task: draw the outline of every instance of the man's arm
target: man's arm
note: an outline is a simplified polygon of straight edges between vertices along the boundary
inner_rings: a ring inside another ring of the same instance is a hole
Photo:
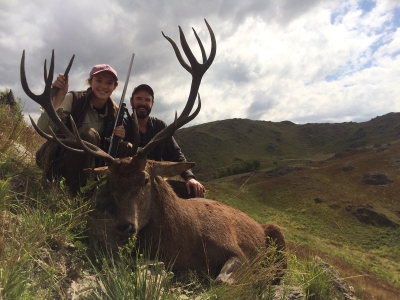
[[[164,150],[165,158],[163,154],[163,160],[178,162],[186,162],[186,159],[179,146],[173,137],[172,137],[166,141]],[[194,175],[191,169],[189,169],[182,173],[181,176],[186,182],[186,186],[189,195],[193,189],[194,192],[193,197],[204,197],[205,188],[201,183],[196,180]],[[168,153],[173,156],[167,156]]]
[[[162,158],[165,161],[181,162],[185,162],[187,161],[179,146],[173,137],[172,137],[166,141],[164,147]],[[189,169],[182,173],[181,172],[181,177],[186,180],[190,177],[195,178],[195,177],[191,169]]]

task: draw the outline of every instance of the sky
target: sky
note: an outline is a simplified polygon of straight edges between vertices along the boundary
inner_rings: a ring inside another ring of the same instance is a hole
[[[290,121],[297,124],[320,123],[365,122],[377,116],[400,111],[400,0],[352,0],[348,1],[330,0],[167,0],[112,0],[66,0],[0,0],[0,90],[11,89],[16,97],[21,98],[24,116],[31,115],[36,121],[40,114],[39,106],[28,97],[21,88],[19,70],[22,52],[26,52],[25,64],[28,83],[33,92],[41,94],[44,88],[43,65],[45,59],[49,62],[53,48],[55,53],[55,75],[63,73],[73,53],[75,58],[70,74],[69,90],[83,90],[87,88],[86,80],[93,65],[102,63],[109,64],[118,72],[119,85],[112,98],[119,104],[125,83],[131,56],[135,55],[125,99],[128,104],[133,88],[145,82],[154,88],[155,100],[152,115],[171,123],[176,112],[181,113],[190,91],[191,76],[179,63],[171,46],[161,32],[172,38],[179,45],[179,27],[180,25],[195,56],[201,61],[201,53],[191,28],[195,29],[203,43],[206,53],[210,53],[211,41],[204,19],[209,23],[216,36],[217,52],[214,62],[204,76],[200,88],[202,107],[199,114],[188,126],[227,119],[236,118],[277,122]]]

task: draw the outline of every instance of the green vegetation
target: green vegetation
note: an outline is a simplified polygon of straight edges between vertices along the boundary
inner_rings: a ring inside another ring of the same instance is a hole
[[[147,254],[144,255],[135,249],[135,240],[131,239],[125,246],[121,246],[118,251],[118,259],[116,259],[109,253],[97,249],[95,255],[96,260],[92,260],[92,266],[95,271],[95,275],[97,279],[96,285],[94,290],[88,298],[91,299],[150,299],[171,299],[172,291],[170,289],[173,273],[169,272],[165,269],[163,264],[155,260],[148,264],[146,260]],[[132,260],[132,253],[136,253]]]
[[[256,160],[251,160],[249,161],[241,162],[225,169],[220,170],[217,177],[216,178],[226,177],[229,176],[239,174],[255,171],[259,169],[261,164],[260,161]]]
[[[360,180],[365,172],[383,172],[394,180],[399,179],[399,170],[396,163],[400,147],[399,142],[395,142],[384,150],[375,148],[338,158],[306,163],[301,169],[291,168],[289,173],[282,175],[278,172],[258,172],[223,178],[205,184],[210,189],[207,197],[217,199],[230,204],[246,212],[259,222],[274,222],[284,228],[285,235],[292,245],[292,252],[303,258],[317,255],[331,263],[340,271],[341,276],[348,277],[350,282],[357,287],[362,286],[365,299],[369,299],[368,296],[386,294],[386,298],[390,299],[399,292],[400,284],[398,255],[400,250],[400,226],[378,226],[364,223],[358,220],[355,214],[357,206],[367,206],[396,224],[400,224],[400,218],[397,196],[400,192],[400,187],[394,183],[381,186],[373,186],[365,184]],[[344,172],[343,167],[350,165],[354,168]],[[305,248],[308,255],[301,255]]]
[[[263,253],[243,265],[237,284],[232,286],[218,285],[206,275],[190,273],[172,275],[168,265],[165,271],[157,261],[147,264],[146,253],[136,252],[133,241],[118,249],[119,259],[95,247],[88,238],[87,223],[94,213],[95,200],[84,195],[72,198],[65,193],[63,182],[55,185],[44,181],[35,163],[34,153],[44,141],[24,122],[20,107],[13,109],[0,104],[0,122],[3,129],[0,140],[0,299],[161,299],[243,299],[277,299],[272,296],[280,290],[281,300],[295,287],[308,299],[342,299],[334,288],[337,278],[350,284],[359,299],[394,299],[400,292],[400,233],[399,228],[364,224],[355,217],[354,212],[359,205],[368,205],[395,223],[400,224],[398,201],[400,186],[394,183],[383,186],[371,186],[360,182],[364,172],[384,172],[395,182],[400,179],[398,163],[400,150],[400,144],[393,139],[385,138],[383,131],[375,141],[372,134],[380,125],[390,132],[394,132],[391,126],[397,127],[396,114],[387,115],[388,125],[380,118],[373,119],[375,125],[363,124],[367,144],[377,146],[328,159],[326,154],[341,151],[349,146],[337,138],[348,132],[357,132],[359,124],[349,122],[347,129],[340,129],[342,124],[322,124],[324,140],[313,130],[306,132],[313,142],[299,142],[305,128],[318,128],[318,123],[302,127],[289,122],[266,123],[270,128],[264,134],[259,125],[265,122],[241,120],[230,120],[200,125],[200,127],[183,129],[198,135],[199,143],[208,146],[198,146],[199,160],[206,165],[216,164],[216,168],[210,174],[231,168],[230,176],[206,182],[207,197],[220,200],[244,211],[261,223],[273,222],[282,226],[288,241],[288,269],[280,286],[270,285],[277,267],[273,264],[274,252]],[[288,168],[286,174],[270,173],[265,171],[284,165],[301,166],[302,168]],[[214,142],[209,142],[207,135],[196,129],[212,127]],[[255,138],[260,145],[265,140],[268,135],[264,155],[251,141]],[[253,171],[239,174],[231,166],[248,166],[240,171]],[[218,144],[220,151],[211,152],[213,144]],[[317,257],[334,267],[326,268]],[[343,171],[343,166],[353,166],[351,171]],[[186,143],[179,141],[186,155]],[[248,123],[248,127],[238,126],[242,121]],[[234,148],[229,139],[236,137]],[[319,148],[313,150],[312,143],[316,143]],[[391,142],[391,146],[377,147]],[[285,144],[284,149],[276,146],[280,144]]]
[[[254,121],[246,119],[234,119],[211,122],[178,130],[174,136],[188,159],[197,163],[194,169],[197,177],[202,180],[212,180],[216,178],[220,171],[244,161],[258,160],[261,164],[260,169],[273,168],[278,161],[289,165],[296,163],[322,159],[349,148],[354,149],[370,148],[374,146],[385,145],[389,142],[400,139],[400,113],[391,113],[384,116],[377,117],[367,122],[360,123],[316,124],[311,123],[298,125],[288,121],[279,122],[259,121]]]

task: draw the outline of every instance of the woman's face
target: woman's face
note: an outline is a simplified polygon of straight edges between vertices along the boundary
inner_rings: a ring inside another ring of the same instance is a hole
[[[93,75],[89,82],[90,87],[91,87],[95,97],[105,102],[111,95],[117,86],[117,83],[115,78],[113,74],[109,72],[105,71]]]

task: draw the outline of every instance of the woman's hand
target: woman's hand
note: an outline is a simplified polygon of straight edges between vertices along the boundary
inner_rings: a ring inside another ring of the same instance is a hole
[[[54,96],[52,100],[53,106],[56,111],[61,105],[68,91],[68,75],[65,79],[65,77],[63,74],[59,74],[54,82],[53,81],[52,87],[55,87],[59,89],[59,90]]]
[[[125,137],[125,129],[123,125],[119,125],[121,126],[116,127],[113,132],[115,136],[119,137],[120,139],[124,139]]]

